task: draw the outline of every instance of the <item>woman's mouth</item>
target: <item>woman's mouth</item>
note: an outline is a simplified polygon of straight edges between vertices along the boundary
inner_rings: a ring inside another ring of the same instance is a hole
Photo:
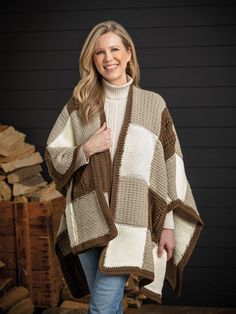
[[[110,71],[108,70],[112,70],[117,69],[118,65],[119,64],[114,64],[110,65],[104,66],[104,69]]]

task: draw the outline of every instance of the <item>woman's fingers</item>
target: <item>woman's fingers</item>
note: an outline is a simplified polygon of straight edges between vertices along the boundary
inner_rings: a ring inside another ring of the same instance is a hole
[[[163,253],[164,245],[164,244],[160,242],[158,248],[158,256],[160,259]]]
[[[105,121],[103,124],[95,134],[101,134],[107,127],[107,125]]]
[[[167,253],[167,260],[171,259],[173,254],[173,248],[169,247],[166,247]]]
[[[167,260],[171,259],[173,255],[173,253],[176,243],[173,230],[171,229],[165,229],[165,227],[162,231],[161,236],[159,243],[158,250],[158,257],[161,257],[163,253],[164,248],[166,249],[167,253]]]
[[[95,153],[101,152],[108,149],[112,146],[111,129],[106,127],[108,126],[107,125],[105,121],[103,124],[97,132],[89,138],[89,139],[83,146],[84,151],[86,155],[88,158]]]
[[[171,247],[167,245],[159,244],[158,251],[158,257],[161,258],[163,253],[164,248],[166,249],[167,255],[167,260],[171,259],[173,255],[173,250],[175,250]]]

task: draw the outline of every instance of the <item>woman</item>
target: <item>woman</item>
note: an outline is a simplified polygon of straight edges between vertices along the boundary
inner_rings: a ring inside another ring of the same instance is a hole
[[[56,188],[66,197],[66,206],[58,232],[56,249],[65,278],[74,296],[78,297],[87,292],[84,287],[88,286],[91,297],[88,313],[122,313],[122,300],[125,284],[130,274],[134,273],[139,275],[141,289],[147,296],[160,303],[163,283],[165,277],[179,296],[183,269],[190,256],[200,234],[203,224],[198,212],[185,172],[182,152],[172,118],[163,98],[157,93],[141,89],[139,85],[140,74],[134,45],[127,31],[119,24],[113,21],[98,23],[90,32],[81,51],[80,64],[81,79],[74,90],[73,96],[64,107],[50,133],[45,152],[45,158],[50,175],[56,184]]]

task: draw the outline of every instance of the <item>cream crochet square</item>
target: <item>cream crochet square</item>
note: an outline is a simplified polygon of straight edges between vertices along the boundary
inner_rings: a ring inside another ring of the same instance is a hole
[[[147,129],[143,127],[138,125],[130,124],[128,128],[127,135],[125,140],[124,149],[123,155],[121,161],[120,176],[132,176],[141,179],[145,180],[148,185],[150,184],[150,180],[151,162],[153,158],[156,142],[158,138],[154,133]]]
[[[130,267],[134,266],[142,268],[143,263],[143,259],[145,248],[146,238],[147,232],[147,228],[139,227],[134,227],[126,225],[116,224],[117,229],[118,233],[117,237],[110,241],[107,249],[104,264],[105,267],[127,267],[128,264]]]

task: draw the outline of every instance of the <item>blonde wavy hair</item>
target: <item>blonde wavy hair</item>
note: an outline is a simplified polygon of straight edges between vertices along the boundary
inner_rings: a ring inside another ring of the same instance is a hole
[[[102,77],[97,70],[93,60],[96,40],[100,36],[109,32],[112,32],[118,35],[121,39],[126,49],[131,49],[131,59],[127,65],[126,72],[133,80],[133,84],[138,87],[140,79],[140,71],[135,48],[132,39],[124,27],[115,21],[109,20],[110,21],[105,21],[98,24],[92,29],[88,35],[82,48],[79,61],[80,61],[80,74],[81,78],[78,83],[74,88],[73,95],[76,100],[78,110],[81,117],[87,122],[91,121],[95,115],[101,111],[103,107],[105,99],[104,90],[102,82]]]

